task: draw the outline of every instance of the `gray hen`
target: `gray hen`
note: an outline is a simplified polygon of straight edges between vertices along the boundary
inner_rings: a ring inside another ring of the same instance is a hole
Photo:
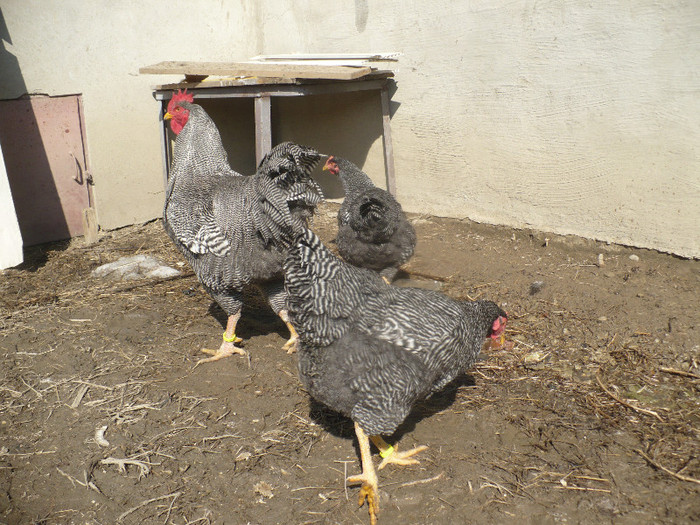
[[[408,221],[401,206],[389,192],[375,186],[369,177],[350,161],[339,157],[330,156],[323,168],[340,177],[345,193],[345,198],[339,210],[337,244],[339,253],[344,260],[356,266],[372,269],[378,272],[389,282],[393,280],[400,266],[406,262],[413,254],[416,242],[416,235],[413,227]]]
[[[360,493],[360,504],[367,498],[373,523],[378,505],[377,480],[369,450],[369,438],[376,445],[384,459],[379,468],[389,463],[409,464],[418,462],[410,457],[426,447],[421,447],[400,453],[381,439],[381,434],[392,434],[408,415],[414,403],[441,389],[459,374],[473,365],[485,339],[502,337],[507,319],[506,313],[491,301],[456,301],[438,292],[412,288],[399,288],[388,285],[374,272],[347,264],[335,257],[310,230],[298,237],[285,262],[286,283],[290,320],[299,332],[299,370],[302,381],[312,397],[353,420],[361,452],[363,473],[347,480],[364,483]]]
[[[323,197],[316,183],[308,175],[321,156],[316,151],[290,143],[278,145],[267,155],[254,175],[242,176],[231,169],[216,126],[200,105],[192,103],[191,95],[177,93],[171,100],[165,118],[171,120],[171,127],[177,135],[164,207],[164,225],[166,231],[190,265],[206,290],[229,316],[221,347],[217,351],[202,349],[213,356],[197,363],[216,360],[234,353],[246,354],[235,344],[241,341],[235,334],[236,325],[240,317],[244,287],[255,285],[261,288],[273,309],[289,327],[291,336],[284,348],[294,352],[297,336],[287,317],[282,267],[290,243],[305,227],[305,217]]]

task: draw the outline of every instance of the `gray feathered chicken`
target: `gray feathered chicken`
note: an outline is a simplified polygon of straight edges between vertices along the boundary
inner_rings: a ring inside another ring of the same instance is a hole
[[[236,344],[242,340],[234,334],[241,312],[244,287],[258,285],[266,295],[272,308],[289,327],[291,335],[284,348],[294,352],[297,335],[289,321],[286,308],[282,266],[291,242],[306,226],[306,219],[324,196],[309,174],[321,156],[312,149],[290,143],[279,144],[265,157],[254,175],[243,176],[231,169],[216,126],[201,106],[192,103],[192,95],[178,92],[170,101],[165,119],[170,119],[172,130],[177,134],[164,207],[164,224],[166,231],[190,265],[206,290],[229,316],[221,347],[217,351],[202,349],[213,356],[197,363],[216,360],[234,353],[245,354]]]
[[[395,287],[387,284],[373,271],[355,267],[340,260],[324,247],[316,235],[307,229],[298,239],[284,263],[290,320],[299,332],[298,356],[301,379],[312,397],[353,420],[361,452],[363,474],[347,478],[351,482],[362,482],[360,505],[367,499],[372,522],[375,522],[378,505],[377,479],[370,454],[369,439],[377,446],[383,459],[380,469],[389,463],[402,464],[418,463],[412,456],[427,447],[420,447],[400,453],[381,438],[382,434],[391,435],[408,415],[414,403],[436,392],[473,365],[485,340],[501,338],[507,321],[507,314],[491,301],[456,301],[438,292],[420,289]]]
[[[416,235],[413,227],[408,221],[401,206],[389,192],[375,186],[369,177],[350,161],[331,155],[327,160],[323,168],[340,177],[345,193],[345,197],[338,214],[338,226],[337,245],[339,253],[344,260],[356,266],[372,269],[376,271],[389,282],[393,280],[400,266],[406,262],[413,254],[416,242]]]

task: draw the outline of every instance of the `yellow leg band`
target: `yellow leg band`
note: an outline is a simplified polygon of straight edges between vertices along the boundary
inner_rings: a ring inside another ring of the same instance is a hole
[[[394,453],[394,447],[390,445],[387,446],[389,447],[382,450],[380,450],[380,456],[385,459],[386,458]]]
[[[229,338],[227,338],[226,333],[225,331],[223,334],[223,341],[228,342],[234,342],[238,339],[235,333]]]
[[[381,457],[386,458],[394,453],[395,450],[394,447],[387,443],[381,436],[377,435],[378,436],[370,436],[371,441],[372,441],[379,451]]]

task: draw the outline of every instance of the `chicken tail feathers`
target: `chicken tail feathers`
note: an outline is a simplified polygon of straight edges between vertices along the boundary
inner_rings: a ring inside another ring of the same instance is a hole
[[[372,197],[366,197],[358,204],[358,210],[363,222],[369,227],[384,226],[387,222],[387,208],[384,202],[379,199]]]
[[[291,173],[308,176],[319,161],[321,157],[320,153],[312,148],[290,142],[283,142],[270,150],[263,158],[260,163],[257,172],[273,177]]]
[[[257,209],[252,212],[253,223],[256,230],[265,242],[280,242],[284,247],[290,246],[296,235],[305,228],[303,222],[291,214],[287,201],[282,191],[275,185],[273,181],[265,177],[258,177],[255,195],[259,199]]]
[[[272,181],[283,193],[287,202],[295,217],[303,222],[313,215],[315,208],[325,198],[321,187],[311,178],[310,174],[321,158],[321,154],[311,148],[290,142],[284,142],[274,147],[261,161],[256,173]]]

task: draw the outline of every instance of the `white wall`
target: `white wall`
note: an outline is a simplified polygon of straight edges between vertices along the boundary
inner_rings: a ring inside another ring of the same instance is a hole
[[[162,196],[157,111],[148,87],[173,77],[138,77],[138,67],[164,60],[241,60],[258,53],[399,51],[404,54],[397,67],[395,102],[400,103],[392,120],[399,198],[408,210],[578,235],[700,257],[700,9],[700,2],[663,0],[538,2],[367,0],[298,0],[102,2],[0,0],[0,4],[13,45],[7,47],[18,59],[29,92],[83,93],[100,225],[109,228],[159,215]],[[379,138],[368,151],[365,167],[375,180],[383,180]],[[9,96],[0,78],[0,99]]]
[[[246,59],[252,55],[255,30],[246,20],[246,12],[239,2],[213,2],[206,0],[171,1],[156,0],[145,2],[134,0],[108,1],[60,0],[0,0],[0,7],[12,43],[4,42],[5,49],[17,58],[25,89],[8,75],[0,74],[0,98],[13,98],[27,91],[56,95],[83,93],[89,159],[95,183],[96,207],[100,226],[108,229],[150,219],[162,212],[163,186],[158,115],[160,105],[152,98],[150,86],[178,80],[170,76],[138,75],[138,69],[143,66],[172,59],[225,61]]]
[[[0,149],[0,270],[18,265],[23,262],[23,242],[12,198],[11,192],[1,148]]]

